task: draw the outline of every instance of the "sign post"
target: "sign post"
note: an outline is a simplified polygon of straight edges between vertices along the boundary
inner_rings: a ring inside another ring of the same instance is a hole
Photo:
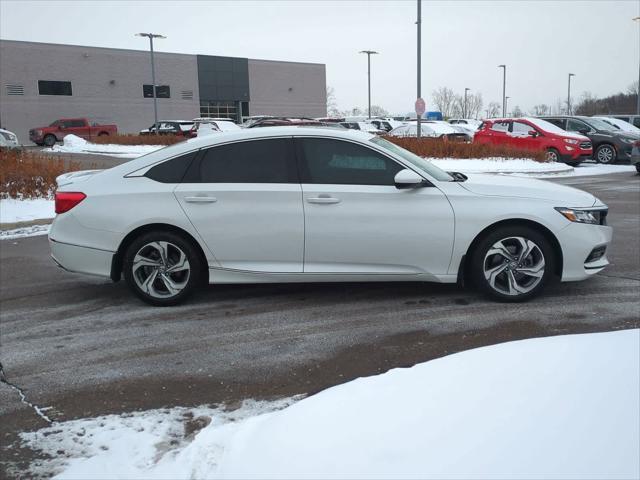
[[[421,138],[421,119],[424,114],[426,109],[426,105],[424,99],[422,98],[418,98],[415,103],[415,110],[417,117],[417,138]]]

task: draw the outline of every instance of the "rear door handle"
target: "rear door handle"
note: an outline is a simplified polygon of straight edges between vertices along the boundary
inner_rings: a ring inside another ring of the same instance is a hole
[[[307,202],[309,203],[318,204],[335,204],[340,203],[341,199],[329,196],[320,196],[318,197],[313,197],[307,198]]]
[[[217,201],[217,198],[212,196],[189,196],[184,198],[185,201],[189,203],[213,203]]]

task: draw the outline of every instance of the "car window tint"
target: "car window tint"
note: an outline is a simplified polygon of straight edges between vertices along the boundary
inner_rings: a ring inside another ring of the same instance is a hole
[[[172,159],[161,163],[149,169],[145,175],[148,178],[163,183],[180,183],[183,179],[187,170],[199,152],[195,151]]]
[[[196,181],[203,183],[298,183],[291,139],[262,139],[215,146],[206,150],[199,163],[199,170]]]
[[[633,120],[633,125],[639,128],[640,128],[640,117],[635,117]]]
[[[580,130],[591,130],[586,123],[573,119],[568,119],[567,124],[567,129],[568,131],[577,132]]]
[[[403,167],[393,160],[369,148],[351,142],[328,139],[305,138],[299,140],[301,162],[301,179],[302,183],[323,184],[378,185],[395,185],[394,177]]]
[[[496,122],[492,125],[491,129],[492,131],[503,132],[507,132],[508,128],[508,122]]]
[[[551,123],[564,130],[565,128],[566,130],[565,122],[565,121],[566,120],[562,119],[544,118],[546,121]]]

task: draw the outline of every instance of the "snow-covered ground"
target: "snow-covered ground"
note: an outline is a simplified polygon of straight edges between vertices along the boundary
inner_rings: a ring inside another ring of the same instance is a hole
[[[46,235],[48,234],[51,226],[49,223],[44,225],[35,225],[23,227],[15,229],[7,230],[0,230],[0,240],[9,240],[27,237]]]
[[[105,144],[94,144],[74,135],[68,135],[64,138],[62,146],[57,144],[49,149],[43,149],[42,152],[67,153],[78,153],[107,155],[120,158],[128,158],[132,159],[165,147],[161,145],[127,145]]]
[[[637,479],[640,475],[640,329],[582,335],[560,336],[512,342],[463,352],[414,366],[348,382],[286,406],[288,401],[265,404],[250,402],[231,414],[220,409],[203,408],[193,409],[177,408],[59,423],[40,431],[22,434],[23,442],[54,457],[41,467],[52,469],[61,478],[356,478],[490,478]],[[206,427],[194,434],[185,434],[185,424],[190,416]]]
[[[543,178],[548,177],[583,176],[636,171],[634,166],[626,165],[603,165],[595,163],[583,163],[576,167],[572,167],[563,163],[542,163],[527,159],[505,159],[501,158],[481,159],[449,159],[425,158],[445,171],[456,171],[464,173],[484,173],[507,174],[519,176],[526,176]]]
[[[0,223],[7,223],[26,222],[41,219],[49,219],[55,217],[55,208],[53,200],[43,199],[27,199],[23,200],[11,199],[0,199]]]

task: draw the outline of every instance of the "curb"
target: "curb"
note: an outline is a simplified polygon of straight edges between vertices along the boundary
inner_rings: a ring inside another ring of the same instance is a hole
[[[0,231],[20,229],[38,225],[47,225],[52,223],[53,218],[48,218],[46,219],[38,219],[27,221],[8,223],[0,223]]]

